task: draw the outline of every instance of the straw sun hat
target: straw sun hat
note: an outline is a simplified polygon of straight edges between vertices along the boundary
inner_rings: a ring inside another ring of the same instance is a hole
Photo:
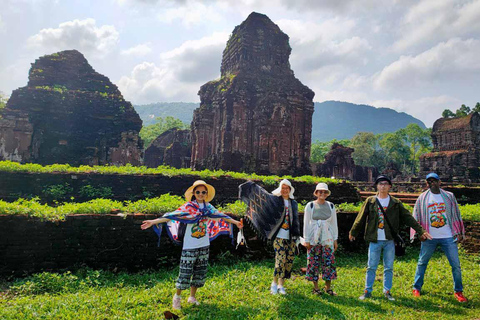
[[[192,197],[193,195],[194,197],[194,189],[198,186],[205,186],[207,190],[207,194],[205,200],[205,202],[209,202],[214,198],[215,194],[215,188],[204,181],[202,180],[198,180],[194,182],[192,186],[187,189],[185,193],[185,197],[187,201],[191,201]]]

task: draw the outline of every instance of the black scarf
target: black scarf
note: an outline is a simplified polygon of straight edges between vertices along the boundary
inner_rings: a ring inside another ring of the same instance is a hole
[[[283,198],[280,196],[274,196],[258,185],[251,181],[247,181],[239,186],[239,197],[247,206],[247,214],[246,216],[253,226],[258,236],[264,239],[274,239],[280,229],[285,217],[285,206]],[[291,214],[290,237],[296,238],[300,236],[300,230],[298,218],[298,203],[294,200],[290,200],[291,204]]]

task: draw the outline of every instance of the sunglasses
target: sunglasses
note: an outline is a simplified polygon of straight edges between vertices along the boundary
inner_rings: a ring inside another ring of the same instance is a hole
[[[195,194],[199,195],[202,194],[204,195],[207,194],[207,191],[195,191]]]
[[[328,191],[322,190],[317,190],[316,193],[319,193],[324,194],[322,193],[328,194]]]

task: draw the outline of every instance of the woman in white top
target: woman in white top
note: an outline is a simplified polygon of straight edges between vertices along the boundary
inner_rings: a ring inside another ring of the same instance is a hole
[[[307,266],[306,279],[313,282],[314,286],[313,293],[320,295],[322,292],[318,286],[320,267],[321,265],[322,278],[326,282],[323,291],[330,295],[337,295],[331,288],[331,280],[335,280],[337,277],[334,252],[337,248],[338,230],[335,206],[330,202],[325,200],[331,193],[328,188],[328,185],[324,183],[318,183],[314,192],[317,199],[307,204],[305,208],[304,217],[304,244],[307,249]]]

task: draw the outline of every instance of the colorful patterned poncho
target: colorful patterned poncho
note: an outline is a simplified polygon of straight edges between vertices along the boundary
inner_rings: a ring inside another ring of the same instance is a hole
[[[200,208],[198,203],[195,201],[189,201],[173,212],[164,214],[161,218],[167,218],[171,220],[166,223],[167,227],[167,232],[172,241],[179,246],[183,239],[179,239],[178,235],[179,227],[181,222],[188,224],[198,223],[201,219],[206,218],[210,219],[207,225],[207,231],[210,241],[215,239],[220,235],[225,234],[233,238],[233,229],[231,223],[226,221],[232,219],[227,215],[220,212],[210,204],[206,203],[204,208]],[[158,246],[160,246],[160,239],[164,222],[163,223],[153,227],[158,236]]]
[[[457,201],[453,193],[440,189],[440,194],[444,201],[446,208],[446,215],[448,222],[448,224],[451,228],[453,237],[459,235],[464,235],[465,231],[463,222],[461,216]],[[417,200],[413,212],[413,216],[424,229],[429,233],[429,214],[427,209],[428,201],[428,197],[431,192],[429,189],[420,195]],[[415,230],[411,229],[410,237],[412,240],[415,234]]]

